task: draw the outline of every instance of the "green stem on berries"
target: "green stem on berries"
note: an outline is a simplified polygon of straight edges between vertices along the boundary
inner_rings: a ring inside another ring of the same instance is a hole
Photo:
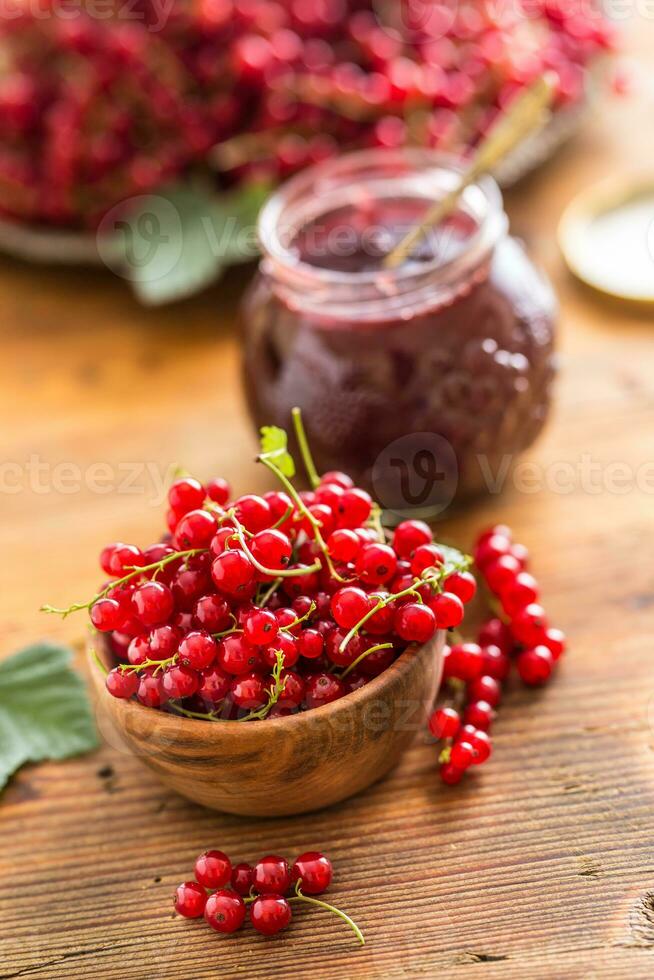
[[[393,644],[390,641],[372,646],[357,657],[354,662],[344,669],[340,675],[341,680],[345,679],[360,663],[371,654],[380,650],[392,648]]]
[[[336,915],[344,921],[352,930],[362,946],[366,944],[362,931],[352,919],[345,913],[341,910],[330,904],[304,894],[301,889],[302,880],[300,877],[295,886],[296,894],[286,900],[290,902],[300,901],[322,909]]]
[[[75,603],[65,609],[58,608],[47,604],[41,607],[39,611],[60,615],[65,618],[72,613],[89,608],[101,599],[106,597],[110,591],[127,583],[136,577],[151,572],[159,571],[172,562],[193,557],[208,550],[197,548],[181,552],[174,552],[157,562],[144,566],[131,566],[132,570],[122,577],[111,582],[102,590],[86,603]]]
[[[236,535],[243,551],[250,562],[261,574],[271,577],[283,578],[298,577],[320,571],[322,566],[318,559],[311,565],[306,567],[285,569],[272,569],[265,566],[256,559],[250,550],[247,544],[243,533],[244,529],[238,520],[234,512],[230,511],[226,517],[232,520]]]
[[[278,478],[294,501],[298,509],[309,522],[313,530],[314,539],[324,556],[330,575],[338,581],[344,584],[351,580],[344,578],[336,571],[321,533],[321,524],[308,509],[291,482],[272,461],[264,455],[258,455],[258,460],[262,463]]]
[[[185,717],[201,720],[218,721],[222,719],[214,712],[207,713],[195,712],[184,708],[172,700],[168,702],[168,706]]]
[[[94,648],[90,648],[90,655],[97,667],[98,667],[105,677],[107,676],[109,672],[105,665],[101,660],[99,656]]]
[[[301,409],[295,406],[292,410],[292,418],[296,437],[300,450],[303,461],[312,489],[314,489],[319,485],[320,481],[311,453],[302,418]]]
[[[379,599],[377,603],[354,625],[347,634],[340,645],[339,649],[342,654],[345,651],[349,643],[365,624],[379,611],[392,602],[407,595],[414,595],[417,602],[423,603],[422,597],[415,587],[423,583],[422,579],[416,578],[412,586],[397,593]]]
[[[150,668],[154,668],[155,675],[160,670],[172,665],[176,662],[177,658],[177,653],[171,657],[161,661],[147,659],[138,664],[120,664],[119,668],[123,674],[131,671],[138,672]]]
[[[381,543],[386,543],[386,534],[381,520],[382,514],[382,509],[377,503],[373,503],[373,506],[370,518],[369,517],[368,525],[376,531],[378,539]]]
[[[462,679],[451,677],[444,682],[445,686],[449,688],[449,696],[442,702],[441,706],[448,706],[453,708],[460,714],[464,706],[466,698],[466,684]],[[450,762],[451,750],[454,740],[453,736],[442,740],[443,747],[440,752],[438,758],[439,764],[445,764]]]
[[[282,650],[275,650],[276,662],[272,672],[272,677],[273,683],[268,692],[268,700],[266,704],[260,708],[252,711],[238,720],[242,722],[254,720],[261,720],[265,719],[272,708],[279,700],[285,688],[286,680],[280,676],[284,668],[284,655]]]
[[[243,630],[237,625],[238,621],[234,615],[230,613],[230,617],[233,621],[233,624],[230,628],[220,632],[215,633],[211,634],[214,639],[219,640],[229,635],[243,632]]]
[[[307,620],[312,615],[316,608],[316,603],[312,600],[309,608],[306,613],[299,617],[296,617],[295,620],[282,628],[281,632],[289,631]]]
[[[257,604],[261,608],[265,608],[267,604],[282,583],[282,578],[277,578],[271,585]]]
[[[278,529],[292,516],[294,508],[292,503],[290,504],[286,511],[271,527],[272,530]]]

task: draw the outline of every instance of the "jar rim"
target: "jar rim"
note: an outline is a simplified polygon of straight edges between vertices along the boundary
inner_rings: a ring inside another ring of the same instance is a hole
[[[421,181],[426,191],[428,183],[449,178],[451,185],[466,167],[461,157],[428,148],[408,147],[398,150],[375,148],[347,153],[305,169],[281,185],[261,209],[258,222],[258,235],[264,259],[272,263],[274,271],[289,277],[300,287],[375,287],[380,275],[379,268],[356,271],[333,270],[304,261],[283,240],[284,218],[301,216],[301,202],[307,197],[322,214],[328,214],[331,208],[315,203],[323,200],[327,191],[346,193],[355,181],[378,177],[398,186],[412,177]],[[387,273],[403,293],[428,277],[433,284],[446,283],[481,264],[508,226],[501,192],[493,177],[485,176],[469,186],[461,197],[465,209],[476,211],[474,228],[460,253],[444,260],[436,253],[432,259],[418,263],[405,263]],[[297,231],[307,224],[306,220],[288,226]]]

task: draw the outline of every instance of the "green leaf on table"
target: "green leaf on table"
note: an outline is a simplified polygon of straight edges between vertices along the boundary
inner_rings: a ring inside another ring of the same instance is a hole
[[[71,669],[72,651],[65,647],[45,642],[29,646],[0,663],[0,790],[4,787],[11,775],[25,763],[47,760],[60,760],[93,750],[98,744],[91,708],[82,679]]]
[[[260,431],[261,435],[260,442],[261,451],[260,455],[270,460],[284,475],[290,479],[294,477],[296,470],[294,461],[287,447],[288,440],[286,431],[276,426],[263,426]]]
[[[146,305],[156,306],[185,298],[200,291],[219,278],[225,268],[236,263],[254,260],[258,254],[256,223],[259,211],[270,190],[269,185],[257,183],[229,192],[218,193],[208,185],[181,185],[139,198],[139,207],[113,223],[112,243],[121,238],[121,258],[117,271],[130,281],[139,299]],[[108,262],[115,269],[115,257]]]

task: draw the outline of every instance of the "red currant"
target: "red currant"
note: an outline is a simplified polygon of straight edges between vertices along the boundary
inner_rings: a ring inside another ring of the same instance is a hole
[[[249,913],[252,924],[257,931],[265,935],[274,935],[289,925],[292,915],[290,904],[282,896],[274,894],[266,894],[256,898],[250,907]]]
[[[444,591],[455,595],[465,604],[469,603],[475,597],[477,590],[477,583],[475,577],[469,572],[455,572],[448,576],[443,583],[443,587]]]
[[[228,889],[221,889],[208,896],[204,912],[204,918],[211,928],[222,934],[232,934],[242,927],[246,913],[246,905],[241,896]]]
[[[539,686],[545,684],[551,676],[554,664],[554,659],[550,650],[543,644],[531,649],[526,650],[519,655],[516,662],[518,673],[522,681],[529,686]]]
[[[219,667],[214,665],[207,670],[203,671],[200,678],[201,684],[198,693],[201,699],[208,704],[213,706],[217,705],[224,700],[230,688],[232,677],[226,673]]]
[[[279,625],[275,614],[264,609],[259,609],[250,613],[244,623],[244,634],[247,641],[255,646],[260,646],[268,644],[275,639],[279,631]]]
[[[301,881],[301,890],[308,895],[318,895],[324,893],[331,883],[333,875],[333,868],[329,859],[320,852],[307,852],[298,856],[292,867],[292,881]]]
[[[196,671],[187,666],[181,665],[174,665],[166,670],[163,674],[162,679],[162,686],[167,696],[172,699],[181,699],[190,697],[196,693],[200,686],[200,677]]]
[[[346,688],[342,681],[334,675],[329,673],[320,673],[307,678],[305,697],[305,703],[308,709],[321,707],[338,699],[346,693]]]
[[[495,678],[491,676],[483,674],[470,682],[467,688],[467,695],[470,701],[485,701],[493,707],[497,706],[501,698],[501,686]]]
[[[481,647],[474,643],[460,643],[452,646],[445,664],[444,677],[454,677],[467,682],[473,680],[482,674],[484,660]]]
[[[222,670],[229,674],[236,675],[244,674],[257,669],[262,663],[261,656],[257,649],[247,642],[243,635],[236,634],[227,636],[218,644],[218,663]]]
[[[168,492],[168,499],[171,509],[181,516],[191,511],[202,507],[206,496],[205,490],[201,483],[192,477],[186,477],[177,480],[172,484]]]
[[[160,677],[148,674],[141,674],[139,681],[139,686],[137,692],[137,697],[140,703],[148,707],[157,708],[162,706],[167,702],[168,697],[162,685]]]
[[[110,694],[114,697],[122,699],[129,699],[135,694],[139,686],[139,679],[137,673],[133,671],[122,672],[119,668],[115,668],[107,674],[106,681],[106,687]]]
[[[136,588],[132,594],[131,600],[135,615],[144,625],[152,627],[164,624],[173,612],[174,602],[172,593],[166,585],[156,581],[150,581]]]
[[[228,602],[224,597],[216,594],[209,594],[198,599],[193,610],[193,624],[209,633],[216,633],[221,632],[228,628],[231,621],[231,610]]]
[[[425,643],[432,638],[436,630],[436,615],[427,605],[415,603],[407,603],[399,608],[395,614],[394,621],[394,627],[397,634],[404,640],[408,642]]]
[[[175,543],[182,549],[208,548],[217,530],[217,522],[215,517],[207,511],[199,509],[189,512],[181,519],[176,528],[175,535]]]
[[[229,550],[216,557],[211,568],[211,575],[217,587],[226,595],[235,597],[249,595],[255,583],[255,570],[251,563],[243,552],[239,550]]]
[[[432,543],[433,537],[431,530],[427,524],[421,521],[415,520],[407,520],[399,524],[395,530],[393,538],[393,548],[397,555],[402,558],[411,559],[419,546]]]
[[[344,563],[355,562],[359,554],[362,545],[361,541],[355,532],[351,529],[343,528],[335,531],[330,535],[326,543],[330,555],[334,561]]]
[[[518,642],[530,647],[539,645],[544,638],[549,625],[543,608],[534,602],[524,607],[512,618],[510,626],[512,634]]]
[[[291,873],[288,863],[284,858],[274,855],[270,855],[263,858],[254,866],[253,875],[253,886],[261,894],[273,893],[282,895],[286,893],[290,887],[291,881]]]
[[[467,725],[471,725],[480,730],[487,731],[491,726],[495,716],[492,706],[487,702],[483,700],[479,700],[471,703],[465,708],[463,721]]]
[[[291,543],[286,535],[279,530],[270,529],[261,531],[254,536],[249,545],[252,555],[259,563],[267,568],[277,570],[285,568],[289,564],[292,553]]]
[[[233,867],[231,878],[231,887],[240,895],[244,897],[249,896],[251,888],[253,884],[253,869],[248,863],[239,863]]]
[[[416,548],[411,561],[411,571],[414,576],[420,576],[428,569],[433,568],[437,568],[443,564],[444,559],[442,553],[435,544],[424,544]]]
[[[207,633],[199,630],[189,632],[180,643],[179,650],[179,659],[182,664],[197,670],[203,670],[211,666],[216,658],[218,650],[216,641]]]
[[[437,739],[441,739],[455,737],[460,729],[461,723],[460,717],[457,711],[450,707],[443,707],[434,711],[429,720],[429,728],[432,735]]]
[[[392,548],[388,545],[377,543],[371,543],[363,547],[356,561],[356,574],[367,584],[378,585],[390,581],[395,575],[397,567],[397,558]]]
[[[187,918],[199,918],[203,915],[207,900],[206,890],[195,881],[190,881],[179,885],[174,896],[174,906],[177,913]]]
[[[347,630],[357,625],[360,621],[370,610],[372,606],[371,597],[360,588],[352,586],[346,586],[336,591],[331,600],[331,610],[337,624]]]
[[[261,707],[268,700],[267,693],[267,687],[261,674],[251,672],[238,675],[232,682],[230,690],[231,700],[240,708],[251,710]]]
[[[249,531],[254,534],[270,527],[273,522],[270,507],[266,500],[256,494],[247,494],[238,498],[234,503],[234,510],[239,523]]]
[[[369,519],[372,509],[372,500],[368,493],[358,488],[351,488],[345,490],[338,503],[338,526],[342,528],[354,528],[361,527]]]
[[[206,493],[209,498],[220,507],[224,507],[231,495],[231,489],[228,482],[221,478],[214,478],[209,480],[206,486]]]
[[[209,889],[215,889],[222,888],[230,882],[232,868],[230,860],[224,852],[216,850],[209,850],[200,855],[195,862],[195,877],[198,883]]]
[[[509,616],[515,616],[524,608],[530,604],[536,602],[539,596],[539,590],[536,580],[527,572],[519,572],[512,581],[501,591],[501,600],[503,608]]]
[[[454,593],[443,592],[434,596],[429,602],[429,606],[436,616],[437,627],[440,629],[449,629],[457,627],[462,622],[465,613],[463,603]]]

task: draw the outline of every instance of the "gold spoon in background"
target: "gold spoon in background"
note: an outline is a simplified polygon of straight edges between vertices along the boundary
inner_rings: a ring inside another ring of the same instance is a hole
[[[423,217],[384,258],[383,266],[388,269],[397,268],[411,253],[415,246],[429,230],[437,225],[454,210],[462,193],[482,175],[489,172],[520,143],[530,134],[543,126],[549,116],[548,110],[556,88],[557,76],[552,72],[547,72],[533,83],[513,102],[508,111],[497,120],[477,149],[466,169],[459,177],[455,187],[429,208]]]

